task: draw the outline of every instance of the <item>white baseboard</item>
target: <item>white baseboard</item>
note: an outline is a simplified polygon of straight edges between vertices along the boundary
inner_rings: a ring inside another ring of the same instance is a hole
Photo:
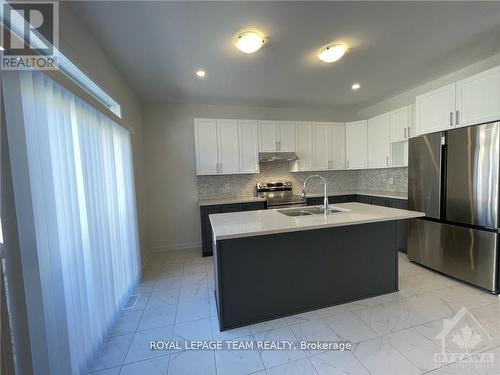
[[[142,260],[142,266],[146,265],[148,262],[153,252],[150,248],[149,250],[147,250],[146,254]]]
[[[150,248],[148,256],[151,254],[149,253],[164,252],[182,250],[184,250],[196,248],[201,248],[201,242],[193,242],[191,243],[186,243],[174,245],[157,246],[157,247]]]

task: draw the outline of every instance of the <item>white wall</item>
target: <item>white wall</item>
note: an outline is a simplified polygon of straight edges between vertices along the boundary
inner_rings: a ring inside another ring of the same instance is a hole
[[[161,249],[166,250],[185,247],[199,246],[201,242],[194,146],[193,118],[197,117],[289,120],[342,121],[351,118],[352,114],[329,110],[294,108],[277,108],[187,104],[151,104],[144,107],[145,172],[146,182],[146,214],[147,242],[150,249]]]
[[[395,109],[414,103],[416,96],[472,75],[496,66],[500,65],[500,53],[485,59],[477,62],[462,69],[452,72],[446,76],[436,77],[436,79],[407,91],[399,94],[373,105],[364,107],[357,112],[356,117],[359,119],[366,119],[389,111]]]
[[[123,120],[134,129],[134,133],[131,137],[132,143],[134,162],[139,227],[141,242],[141,250],[143,257],[147,249],[145,233],[144,206],[144,192],[143,125],[142,104],[134,93],[129,87],[125,79],[115,67],[112,61],[108,58],[96,39],[92,36],[91,32],[84,27],[70,9],[67,2],[60,2],[60,50],[67,57],[91,79],[104,90],[116,101],[121,105]]]

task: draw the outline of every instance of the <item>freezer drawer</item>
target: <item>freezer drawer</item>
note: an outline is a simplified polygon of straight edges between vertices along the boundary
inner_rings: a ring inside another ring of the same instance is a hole
[[[425,212],[426,216],[437,219],[441,219],[441,198],[442,148],[441,144],[442,140],[442,133],[434,133],[410,139],[409,144],[408,194],[408,206],[410,210]]]
[[[449,275],[494,292],[498,292],[497,257],[497,233],[419,219],[412,219],[409,226],[408,247],[408,259]]]
[[[447,137],[447,172],[446,195],[446,221],[492,228],[498,228],[498,194],[499,172],[499,123],[494,123],[457,129],[449,131]]]

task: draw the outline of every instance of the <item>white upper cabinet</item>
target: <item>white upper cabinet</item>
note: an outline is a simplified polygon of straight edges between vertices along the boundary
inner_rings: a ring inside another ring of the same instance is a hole
[[[500,120],[500,67],[496,67],[456,82],[456,103],[455,124],[459,127]]]
[[[346,145],[346,135],[345,131],[346,127],[344,123],[331,123],[330,131],[331,133],[330,137],[331,141],[330,165],[330,169],[345,169]]]
[[[259,121],[259,136],[260,140],[259,145],[259,151],[264,152],[292,152],[296,151],[296,123],[291,121]]]
[[[278,133],[276,121],[259,121],[259,151],[264,152],[273,152],[277,151],[278,139]]]
[[[313,126],[313,145],[314,159],[313,168],[316,170],[326,170],[330,169],[331,159],[331,123],[323,122],[315,122]]]
[[[390,152],[391,130],[390,114],[388,113],[369,119],[367,122],[368,152],[368,168],[382,168],[390,166]]]
[[[411,123],[412,119],[412,106],[407,106],[390,112],[390,124],[391,142],[398,142],[407,140],[410,136]]]
[[[234,174],[239,173],[239,169],[240,165],[239,160],[239,137],[238,120],[225,120],[217,120],[218,146],[219,172],[221,174]]]
[[[215,119],[194,119],[195,143],[196,165],[197,175],[235,174],[244,173],[258,173],[258,136],[257,121],[249,120]]]
[[[210,175],[218,173],[218,154],[217,121],[214,119],[194,119],[195,144],[196,164],[197,175]]]
[[[239,173],[259,173],[258,152],[258,125],[256,120],[239,120],[239,162],[240,164]]]
[[[362,169],[367,167],[367,121],[365,120],[360,121],[350,122],[346,123],[346,169]]]
[[[416,135],[426,134],[438,131],[446,130],[455,125],[454,117],[455,115],[455,83],[453,83],[448,85],[421,95],[417,96],[415,104],[416,128]]]
[[[277,151],[284,152],[296,152],[296,122],[288,121],[279,121],[277,123],[278,137],[277,142],[278,140],[278,147]]]
[[[313,128],[313,124],[310,122],[297,122],[297,153],[300,159],[296,162],[297,166],[297,170],[301,171],[305,171],[312,170],[314,165]]]
[[[459,127],[472,125],[500,120],[500,66],[485,71],[416,97],[415,108],[415,123],[416,130],[415,135],[419,135]]]

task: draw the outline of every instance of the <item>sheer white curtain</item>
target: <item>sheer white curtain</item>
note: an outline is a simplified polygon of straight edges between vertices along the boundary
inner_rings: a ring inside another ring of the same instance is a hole
[[[22,105],[36,243],[36,254],[43,308],[49,365],[52,373],[77,374],[84,372],[88,360],[101,343],[128,293],[138,280],[140,271],[139,245],[130,134],[117,124],[40,72],[18,72]]]

